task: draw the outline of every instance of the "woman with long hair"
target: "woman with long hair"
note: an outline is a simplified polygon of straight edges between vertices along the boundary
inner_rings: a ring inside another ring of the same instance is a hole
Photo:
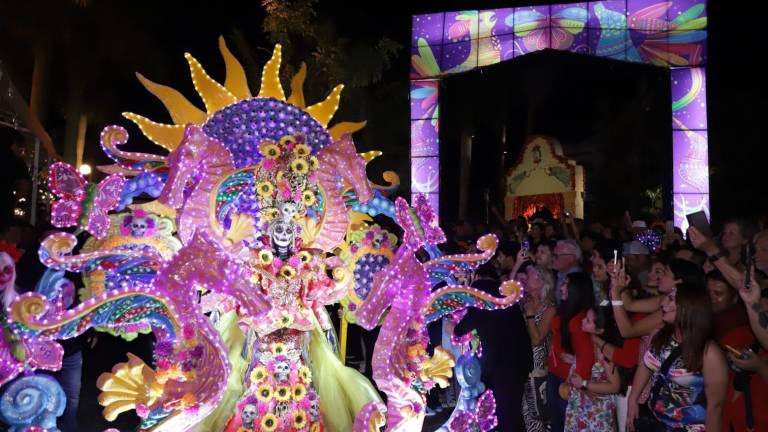
[[[683,283],[699,286],[703,289],[705,275],[702,269],[694,263],[680,259],[674,259],[667,265],[662,273],[658,278],[658,290],[661,294],[657,296],[640,300],[634,300],[626,289],[629,281],[625,275],[623,267],[619,264],[619,269],[613,269],[610,294],[616,323],[623,337],[628,338],[644,336],[652,333],[663,326],[661,304],[668,294],[674,292],[676,286]],[[649,315],[638,321],[633,322],[627,312],[649,313]]]
[[[525,423],[526,431],[533,432],[546,431],[548,422],[545,402],[542,397],[541,387],[545,385],[547,373],[546,364],[550,346],[550,325],[556,313],[554,305],[554,279],[551,271],[543,267],[530,265],[526,268],[525,300],[523,307],[527,330],[530,337],[533,357],[533,370],[525,384],[522,410]]]
[[[564,430],[567,401],[560,394],[560,386],[566,382],[573,371],[584,377],[590,376],[591,370],[594,363],[594,352],[592,342],[589,334],[583,331],[581,324],[588,310],[594,307],[594,295],[590,276],[584,272],[569,273],[564,283],[559,287],[561,301],[551,325],[552,341],[552,347],[547,359],[547,399],[552,427],[552,431],[559,432]]]
[[[684,283],[677,286],[675,293],[666,297],[662,304],[664,327],[653,337],[650,347],[635,374],[629,400],[627,424],[629,430],[646,431],[660,430],[691,431],[719,431],[722,424],[722,411],[728,380],[727,365],[724,354],[716,342],[711,339],[713,330],[712,317],[712,308],[709,296],[701,285]],[[651,381],[651,394],[645,406],[651,414],[636,422],[640,409],[638,398],[649,380]]]

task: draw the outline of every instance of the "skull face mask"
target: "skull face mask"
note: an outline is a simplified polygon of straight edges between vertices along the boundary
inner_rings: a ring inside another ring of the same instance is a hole
[[[241,417],[242,419],[242,424],[244,428],[250,429],[254,428],[254,422],[257,416],[257,409],[255,405],[251,404],[246,404],[243,409]]]
[[[296,234],[296,225],[280,220],[273,222],[269,229],[269,233],[273,244],[281,259],[287,258],[293,245]]]

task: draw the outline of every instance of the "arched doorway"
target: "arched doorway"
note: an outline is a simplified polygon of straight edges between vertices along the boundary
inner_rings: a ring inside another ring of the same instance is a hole
[[[411,194],[426,194],[435,209],[439,208],[440,163],[438,138],[439,118],[439,84],[443,77],[497,63],[548,48],[623,61],[643,63],[670,68],[670,86],[672,105],[672,177],[675,225],[685,230],[687,223],[684,215],[700,210],[709,211],[709,180],[705,76],[707,29],[706,0],[701,0],[607,0],[589,2],[483,10],[433,13],[413,16],[411,46]]]

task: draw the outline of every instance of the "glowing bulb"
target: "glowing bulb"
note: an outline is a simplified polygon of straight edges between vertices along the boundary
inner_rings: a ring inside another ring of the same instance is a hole
[[[92,170],[91,166],[87,164],[82,164],[78,169],[78,170],[82,175],[86,176],[91,174]]]

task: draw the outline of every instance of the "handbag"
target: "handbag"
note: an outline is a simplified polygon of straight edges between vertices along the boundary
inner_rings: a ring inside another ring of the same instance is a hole
[[[652,388],[647,403],[639,406],[638,416],[634,422],[635,430],[645,432],[662,432],[667,430],[666,426],[658,420],[649,407],[652,405],[657,398],[662,387],[665,383],[667,379],[667,375],[672,364],[681,354],[681,348],[678,346],[671,350],[668,356],[662,364],[658,372],[659,377]]]

